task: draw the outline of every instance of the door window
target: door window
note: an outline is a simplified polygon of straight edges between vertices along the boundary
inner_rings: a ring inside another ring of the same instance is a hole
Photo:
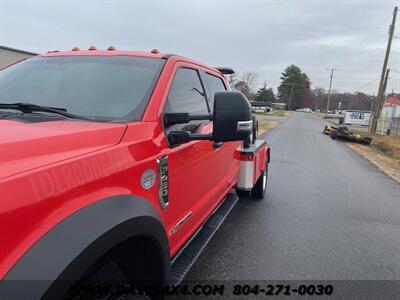
[[[204,114],[208,113],[208,110],[206,100],[206,95],[201,82],[197,71],[193,69],[185,68],[179,68],[176,73],[168,97],[166,107],[166,112],[182,113],[199,114]]]
[[[226,91],[226,88],[222,79],[216,76],[206,73],[205,77],[207,81],[208,86],[210,91],[210,104],[211,110],[213,110],[214,100],[214,96],[216,92],[222,91]]]

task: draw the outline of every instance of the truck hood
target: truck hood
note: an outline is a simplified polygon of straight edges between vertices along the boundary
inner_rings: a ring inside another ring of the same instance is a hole
[[[101,123],[77,121],[57,121],[34,123],[25,123],[17,121],[7,120],[0,119],[0,179],[4,178],[49,164],[102,149],[119,143],[126,129],[127,124],[119,124]]]

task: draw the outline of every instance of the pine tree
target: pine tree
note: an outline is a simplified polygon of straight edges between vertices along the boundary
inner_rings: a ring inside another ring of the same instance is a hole
[[[288,109],[292,109],[306,107],[311,105],[310,81],[307,75],[302,72],[300,68],[294,65],[289,65],[282,74],[281,79],[281,83],[278,89],[278,94],[280,101],[289,104],[290,94],[292,93],[291,101],[290,106]]]
[[[276,98],[272,89],[273,88],[267,88],[267,85],[265,81],[264,80],[264,85],[258,90],[256,94],[255,101],[272,102],[276,101]]]

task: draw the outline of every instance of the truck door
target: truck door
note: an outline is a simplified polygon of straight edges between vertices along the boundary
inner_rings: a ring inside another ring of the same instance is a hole
[[[207,215],[206,211],[216,183],[215,177],[210,175],[213,171],[214,151],[210,141],[193,141],[167,149],[169,180],[169,206],[164,215],[170,241],[172,254],[179,249],[205,219]],[[210,110],[204,85],[200,77],[199,70],[185,65],[179,65],[175,71],[173,80],[164,107],[164,113],[181,112],[196,114],[208,114]],[[165,136],[172,130],[183,130],[195,133],[204,133],[212,130],[208,121],[193,121],[187,124],[164,125]]]
[[[239,168],[239,162],[234,157],[235,150],[240,144],[240,142],[227,142],[223,143],[212,143],[212,147],[214,148],[214,155],[210,158],[210,162],[213,167],[213,172],[209,175],[219,188],[215,195],[217,202],[221,196],[221,192],[223,196],[229,188],[232,187],[232,183],[236,180]],[[214,101],[214,93],[227,90],[227,85],[220,74],[213,74],[208,71],[204,71],[200,73],[206,88],[208,99],[210,104],[211,112],[213,111]]]

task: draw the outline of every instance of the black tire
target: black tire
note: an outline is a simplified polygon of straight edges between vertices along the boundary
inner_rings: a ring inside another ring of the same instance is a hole
[[[250,195],[250,191],[248,191],[236,189],[236,194],[240,197],[249,197]]]
[[[258,136],[258,120],[255,115],[254,117],[253,115],[252,119],[253,123],[252,136],[252,143],[254,144]]]
[[[250,147],[251,143],[252,145],[251,136],[250,136],[248,137],[247,138],[243,140],[243,147],[246,148]]]
[[[256,117],[257,116],[252,116],[253,126],[251,135],[243,141],[244,145],[242,145],[246,148],[250,147],[256,141],[258,134],[258,121]]]
[[[263,199],[266,191],[268,179],[268,164],[267,162],[265,169],[262,173],[258,179],[251,192],[252,197],[256,199]]]
[[[247,138],[242,142],[244,142],[244,146],[245,148],[249,147],[253,144],[254,144],[257,138],[258,134],[258,121],[256,117],[257,116],[252,116],[253,126],[252,130],[252,134]]]
[[[117,300],[121,299],[128,300],[151,300],[150,297],[143,292],[139,295],[131,294],[129,291],[132,286],[128,281],[115,261],[111,260],[102,260],[89,268],[82,277],[70,286],[70,288],[62,298],[64,300],[70,299],[77,300],[87,300],[91,299],[102,300]]]

